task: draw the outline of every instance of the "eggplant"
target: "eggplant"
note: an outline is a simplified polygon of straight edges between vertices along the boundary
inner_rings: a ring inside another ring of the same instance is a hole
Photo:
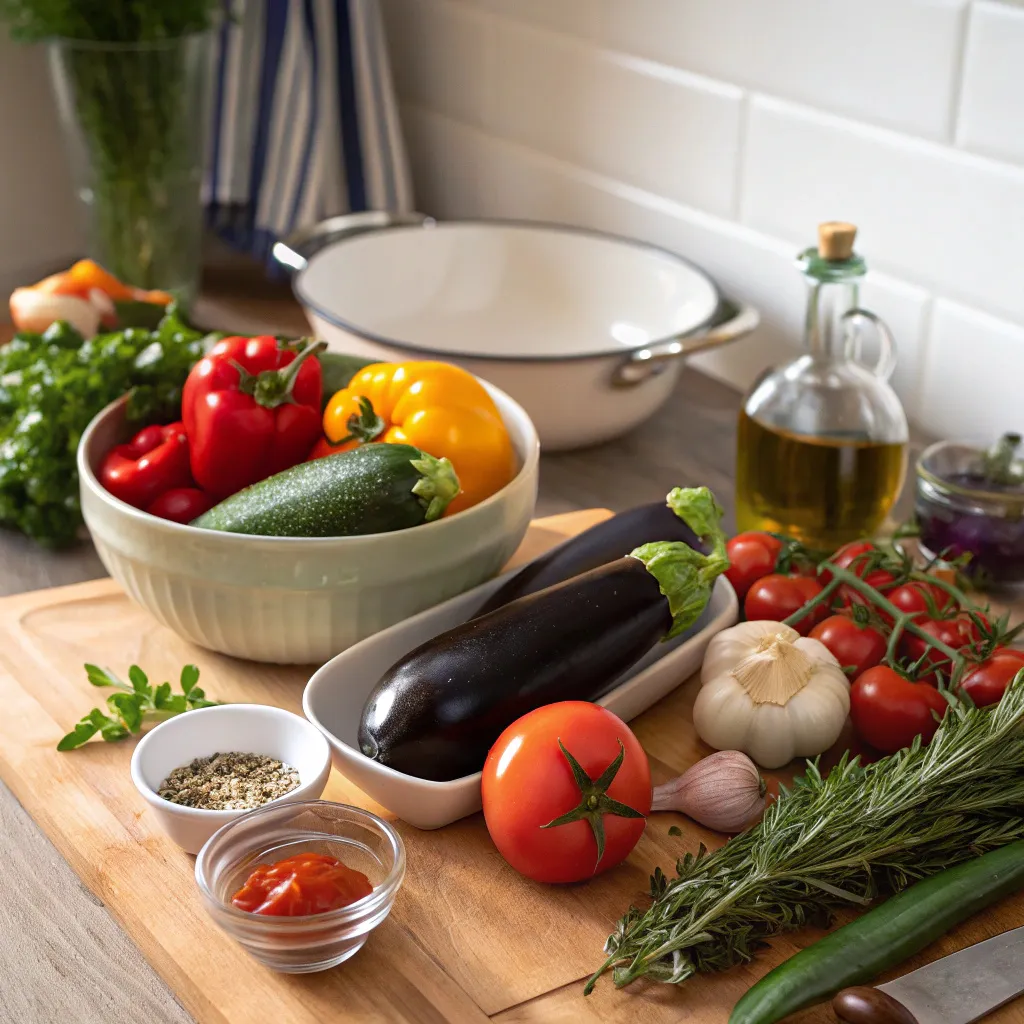
[[[626,556],[635,548],[652,541],[679,541],[699,550],[698,537],[666,500],[639,506],[618,514],[592,527],[527,564],[492,595],[476,615],[486,614],[515,600]]]
[[[364,755],[405,774],[436,781],[448,781],[480,770],[491,746],[505,728],[528,711],[555,701],[598,699],[659,640],[674,637],[694,623],[708,602],[715,578],[729,566],[719,522],[721,512],[707,488],[679,491],[690,526],[714,543],[708,556],[680,542],[654,542],[637,547],[632,554],[520,599],[454,628],[416,648],[385,673],[368,698],[361,717],[358,741]]]
[[[672,614],[656,579],[638,559],[626,557],[524,598],[461,625],[419,647],[386,673],[370,696],[361,721],[359,745],[364,754],[401,772],[443,782],[479,771],[491,745],[508,725],[535,707],[562,700],[593,700],[672,629]]]

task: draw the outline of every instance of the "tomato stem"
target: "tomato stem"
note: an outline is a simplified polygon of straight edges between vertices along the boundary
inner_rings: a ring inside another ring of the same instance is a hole
[[[617,756],[597,779],[592,779],[558,738],[558,745],[569,765],[581,794],[581,802],[571,810],[540,827],[544,829],[560,826],[581,820],[587,821],[592,831],[597,847],[597,857],[594,870],[598,868],[605,852],[605,835],[603,815],[607,814],[630,818],[644,818],[644,814],[607,796],[607,791],[623,762],[625,751],[622,742],[618,740],[619,752]]]
[[[829,591],[840,584],[845,584],[865,598],[877,609],[885,612],[894,621],[886,656],[887,661],[893,661],[897,639],[905,631],[919,638],[928,646],[942,652],[950,661],[952,666],[951,683],[957,681],[966,663],[961,653],[928,633],[915,622],[913,616],[900,610],[877,590],[853,572],[826,560],[819,567],[819,573],[825,570],[831,573],[833,578],[823,591],[811,602],[789,618],[799,621],[810,607],[821,602]],[[926,582],[938,582],[929,578]],[[792,624],[788,618],[785,624]]]

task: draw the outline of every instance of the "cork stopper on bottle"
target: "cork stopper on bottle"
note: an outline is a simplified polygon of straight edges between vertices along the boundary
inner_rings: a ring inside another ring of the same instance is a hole
[[[855,225],[844,222],[824,222],[819,225],[819,257],[829,261],[838,262],[850,259],[853,254],[853,247],[857,229]]]

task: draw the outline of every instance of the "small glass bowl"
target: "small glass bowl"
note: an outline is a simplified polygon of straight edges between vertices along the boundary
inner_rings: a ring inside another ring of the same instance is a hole
[[[923,452],[917,461],[916,516],[919,528],[922,553],[929,557],[937,555],[952,558],[968,553],[972,556],[964,571],[981,587],[994,589],[1019,587],[1024,581],[1024,493],[1018,488],[1002,489],[973,482],[971,477],[985,451],[969,444],[944,441],[932,445]]]
[[[195,877],[207,908],[214,920],[262,964],[284,973],[310,973],[331,968],[350,958],[363,946],[370,932],[387,918],[405,873],[405,853],[402,839],[391,825],[372,813],[353,806],[323,800],[269,805],[251,812],[222,827],[205,843],[196,860]],[[320,914],[294,917],[255,914],[232,907],[231,898],[258,864],[269,864],[306,851],[328,854],[366,875],[373,886],[372,894],[346,907]]]

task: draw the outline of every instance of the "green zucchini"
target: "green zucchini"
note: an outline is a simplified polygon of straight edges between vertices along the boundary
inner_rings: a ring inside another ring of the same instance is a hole
[[[968,917],[1024,887],[1024,841],[1017,841],[942,871],[919,882],[788,959],[753,986],[735,1005],[728,1024],[771,1024],[803,1008],[830,998],[844,988],[869,982],[878,975],[902,963]]]
[[[372,534],[405,529],[438,519],[459,490],[458,479],[448,458],[438,459],[409,445],[374,443],[300,464],[254,484],[233,495],[193,521],[193,526],[229,532],[267,536],[320,537]]]
[[[322,375],[322,403],[324,408],[336,392],[346,387],[354,376],[365,367],[379,361],[327,350],[318,354]]]

